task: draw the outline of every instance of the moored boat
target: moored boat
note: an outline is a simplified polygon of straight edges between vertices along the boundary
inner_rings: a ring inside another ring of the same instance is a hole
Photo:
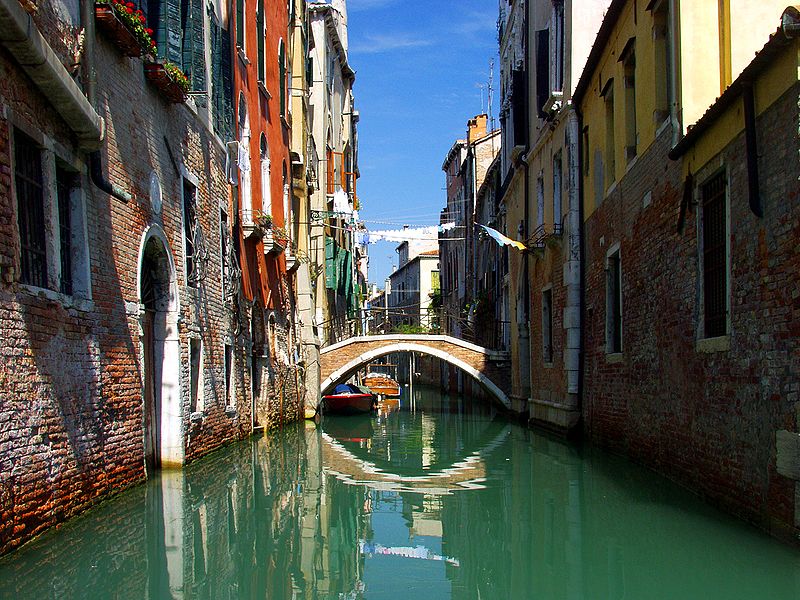
[[[324,414],[352,415],[372,412],[375,408],[377,403],[377,399],[375,394],[365,390],[360,389],[356,386],[349,384],[340,384],[335,387],[333,394],[324,395],[322,399],[322,410]]]
[[[398,382],[389,376],[381,373],[372,372],[365,376],[362,383],[374,393],[391,398],[400,396],[400,386]]]

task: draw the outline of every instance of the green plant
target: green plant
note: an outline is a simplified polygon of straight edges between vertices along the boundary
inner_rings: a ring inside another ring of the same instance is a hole
[[[168,74],[178,85],[182,89],[184,93],[188,92],[190,87],[190,83],[188,78],[184,72],[174,63],[167,61],[163,65],[165,70]]]
[[[135,36],[146,53],[157,56],[157,49],[156,42],[152,39],[153,30],[146,27],[146,18],[141,10],[135,9],[135,5],[131,2],[126,2],[123,0],[96,0],[97,4],[111,5],[117,17]]]
[[[271,214],[266,213],[259,211],[255,211],[253,215],[253,219],[256,224],[263,229],[267,230],[272,228],[273,224],[273,218]]]

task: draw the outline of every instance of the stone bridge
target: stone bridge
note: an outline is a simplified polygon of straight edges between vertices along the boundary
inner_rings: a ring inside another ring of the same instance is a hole
[[[434,335],[392,334],[354,337],[322,349],[320,358],[321,364],[322,393],[326,394],[337,384],[345,380],[377,358],[394,353],[411,352],[436,357],[459,368],[478,381],[485,390],[505,408],[512,409],[509,397],[511,384],[510,357],[508,352],[490,350],[450,336]]]

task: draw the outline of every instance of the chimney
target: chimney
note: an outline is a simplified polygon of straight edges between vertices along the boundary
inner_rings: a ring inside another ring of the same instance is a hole
[[[487,134],[487,122],[488,118],[487,114],[481,114],[476,116],[468,121],[468,126],[467,139],[468,143],[471,143]]]

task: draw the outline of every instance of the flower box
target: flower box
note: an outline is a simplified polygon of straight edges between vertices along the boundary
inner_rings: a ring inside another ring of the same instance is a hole
[[[105,3],[95,3],[95,19],[98,26],[110,37],[125,56],[132,57],[140,57],[144,52],[142,45],[137,37],[126,24],[121,21],[112,5]]]
[[[167,63],[153,62],[147,62],[144,66],[145,77],[158,88],[161,93],[169,102],[176,103],[181,103],[185,102],[187,95],[188,82],[183,74],[183,84],[179,79],[173,68],[171,70]]]
[[[265,231],[262,239],[265,254],[278,254],[284,251],[286,245],[286,241],[278,236],[276,236],[274,231],[271,229],[266,231]]]

